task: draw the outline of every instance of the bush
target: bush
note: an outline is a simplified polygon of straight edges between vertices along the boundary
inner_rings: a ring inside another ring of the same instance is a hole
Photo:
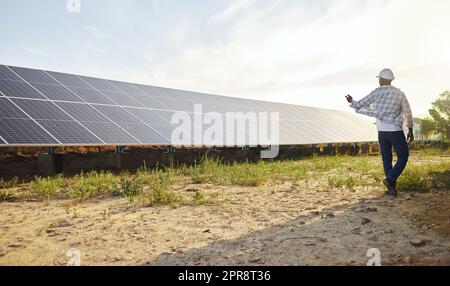
[[[406,171],[399,179],[397,183],[399,192],[416,192],[423,193],[431,191],[431,180],[427,173],[421,171],[416,168],[411,169]]]
[[[137,176],[132,179],[128,179],[127,177],[123,176],[122,176],[119,183],[120,189],[120,194],[125,197],[130,199],[131,202],[134,198],[139,196],[143,194],[143,188],[141,180],[140,182]]]
[[[346,186],[351,189],[352,188],[356,185],[357,181],[357,179],[352,176],[334,175],[328,177],[328,184],[330,187],[334,187],[338,188],[341,187]]]
[[[224,169],[224,166],[219,160],[205,156],[202,160],[200,164],[197,164],[191,168],[187,168],[187,174],[191,179],[194,184],[211,183],[220,183],[225,177],[226,173]]]
[[[441,172],[434,172],[430,173],[430,175],[432,179],[432,188],[439,190],[448,191],[450,188],[450,170],[445,170]]]
[[[85,200],[93,198],[98,198],[117,195],[120,193],[117,185],[115,177],[112,173],[108,172],[96,172],[94,171],[87,174],[83,174],[75,176],[72,180],[69,193],[71,198],[81,200]]]
[[[184,172],[191,180],[195,184],[210,183],[220,185],[258,186],[266,182],[270,173],[265,171],[265,162],[259,162],[258,164],[244,163],[239,163],[227,164],[223,163],[219,160],[207,157],[204,157],[201,163],[189,168],[186,168]]]
[[[174,183],[175,173],[174,169],[156,170],[151,171],[143,169],[138,171],[134,179],[138,185],[143,186],[148,186],[149,190],[145,192],[142,190],[143,200],[152,206],[157,205],[171,205],[181,200],[181,198],[174,193],[169,190],[170,186]]]
[[[211,205],[217,203],[213,200],[209,199],[207,199],[204,195],[200,190],[196,190],[194,196],[193,201],[194,205]]]
[[[154,180],[149,185],[151,190],[149,198],[150,200],[150,205],[169,205],[175,203],[181,199],[174,193],[169,191],[170,183],[170,178],[166,177],[163,172],[162,174],[158,174],[154,176]]]
[[[56,177],[52,177],[46,178],[37,177],[32,181],[30,185],[31,193],[39,198],[39,199],[48,200],[55,198],[59,195],[61,195],[63,190],[64,184],[64,179],[61,175]]]
[[[20,200],[19,196],[15,193],[9,190],[4,189],[0,189],[0,202],[16,202]]]
[[[252,164],[248,163],[244,164],[235,164],[228,166],[226,176],[228,183],[232,185],[245,186],[259,186],[264,184],[269,178],[269,174],[265,172],[264,167],[264,162],[260,162],[257,164]]]
[[[18,186],[18,179],[19,178],[15,177],[8,181],[7,181],[2,178],[0,178],[0,189],[5,189],[14,188]]]

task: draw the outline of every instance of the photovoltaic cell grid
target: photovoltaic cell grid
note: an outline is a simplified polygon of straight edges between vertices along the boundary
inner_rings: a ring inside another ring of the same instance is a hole
[[[359,115],[347,112],[227,97],[102,79],[48,71],[0,65],[0,146],[19,146],[96,145],[172,145],[171,137],[177,125],[171,123],[175,112],[184,111],[194,123],[194,117],[198,118],[209,112],[217,112],[213,119],[225,123],[225,114],[229,112],[242,112],[235,115],[234,119],[248,119],[248,112],[264,117],[259,112],[279,112],[280,145],[332,143],[343,142],[361,142],[376,141],[376,129],[373,123]],[[237,122],[232,133],[229,125],[224,126],[223,134],[213,134],[219,138],[224,138],[227,131],[237,138],[243,138],[256,131],[244,122],[240,129]],[[231,141],[226,139],[228,145],[255,145],[261,142],[239,141]],[[200,127],[201,134],[210,132],[214,120]],[[205,139],[194,143],[198,145],[216,145],[217,141]],[[201,104],[203,114],[194,115],[194,104]],[[194,139],[196,131],[192,126],[191,135]]]

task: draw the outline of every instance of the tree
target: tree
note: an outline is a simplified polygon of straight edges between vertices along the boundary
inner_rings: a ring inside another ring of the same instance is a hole
[[[432,105],[432,109],[428,110],[434,122],[436,129],[436,131],[442,134],[444,140],[450,140],[450,91],[444,91],[439,97]]]
[[[436,125],[432,118],[428,117],[422,120],[421,129],[422,134],[426,137],[427,137],[436,130]]]

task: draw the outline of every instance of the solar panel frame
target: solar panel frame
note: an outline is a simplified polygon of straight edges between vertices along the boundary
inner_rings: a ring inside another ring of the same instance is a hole
[[[206,112],[215,111],[220,114],[239,111],[244,112],[280,112],[280,145],[312,144],[344,142],[355,142],[376,141],[376,128],[372,122],[361,120],[362,116],[347,112],[269,102],[227,97],[182,90],[159,87],[46,71],[0,65],[0,105],[6,99],[13,103],[4,107],[0,106],[0,112],[7,113],[4,108],[9,108],[11,114],[1,116],[8,120],[12,116],[19,116],[25,122],[19,121],[26,129],[32,126],[45,132],[36,144],[41,145],[46,140],[48,144],[65,145],[171,145],[170,139],[175,126],[169,122],[175,112],[188,112],[189,116],[193,117],[194,104],[202,104],[202,117]],[[0,144],[11,145],[0,132]],[[74,138],[76,133],[84,134],[85,139]],[[209,130],[207,125],[199,127],[202,131]],[[244,132],[248,135],[250,131],[247,126]],[[32,103],[32,108],[23,103]],[[67,129],[62,128],[67,121]],[[49,134],[50,140],[44,139]],[[259,141],[246,143],[257,144]],[[40,106],[48,106],[43,110]],[[54,126],[53,134],[50,126]],[[197,146],[203,142],[195,142]]]

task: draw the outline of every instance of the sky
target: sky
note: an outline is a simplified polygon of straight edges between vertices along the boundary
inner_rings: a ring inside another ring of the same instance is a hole
[[[380,70],[387,67],[393,70],[397,78],[394,84],[406,93],[415,115],[423,117],[441,92],[450,89],[450,1],[444,0],[188,0],[1,0],[0,5],[0,64],[36,68],[230,96],[344,110],[350,110],[344,96],[349,93],[356,99],[362,98],[378,86],[376,76]]]

